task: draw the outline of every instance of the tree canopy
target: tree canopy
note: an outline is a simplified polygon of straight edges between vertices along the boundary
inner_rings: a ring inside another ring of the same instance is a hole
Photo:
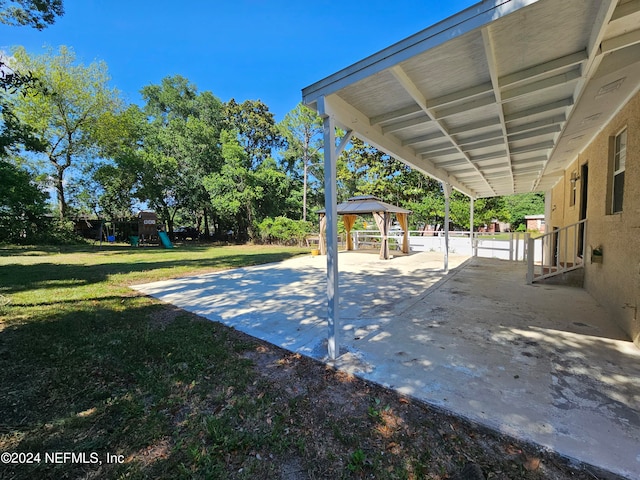
[[[0,213],[6,217],[32,218],[46,206],[45,188],[52,188],[60,218],[70,218],[82,213],[112,220],[127,220],[143,207],[154,209],[171,234],[175,225],[191,226],[211,237],[228,240],[230,231],[236,240],[280,238],[282,229],[300,234],[311,228],[305,220],[318,221],[313,211],[324,206],[322,122],[316,113],[300,103],[278,124],[266,104],[259,100],[221,102],[211,91],[201,91],[187,79],[177,74],[141,88],[142,105],[124,105],[117,91],[110,87],[106,64],[97,61],[83,66],[68,47],[39,56],[30,55],[19,47],[0,79],[0,151],[3,175],[11,179],[0,193]],[[337,160],[338,200],[367,193],[412,210],[410,229],[444,223],[444,198],[441,184],[354,137]],[[496,220],[510,222],[514,228],[524,222],[524,215],[543,212],[542,194],[475,200],[474,228]],[[451,198],[451,219],[453,226],[469,229],[469,199],[455,191]],[[22,192],[33,198],[33,203],[25,203]]]
[[[49,178],[56,192],[59,215],[63,219],[67,214],[68,199],[65,190],[68,182],[74,179],[68,175],[69,170],[81,167],[83,163],[95,161],[97,157],[97,144],[96,137],[102,126],[102,120],[109,113],[118,109],[120,105],[117,91],[108,86],[109,79],[106,63],[94,62],[87,66],[77,63],[73,49],[62,46],[55,55],[52,51],[40,56],[31,56],[22,48],[15,49],[14,56],[19,64],[36,76],[42,87],[37,94],[14,95],[9,103],[11,111],[21,123],[28,125],[34,138],[44,147],[40,155],[29,156],[24,158],[39,175]]]
[[[62,0],[0,0],[0,22],[8,25],[17,26],[29,26],[41,30],[55,22],[56,17],[64,14],[64,9]]]

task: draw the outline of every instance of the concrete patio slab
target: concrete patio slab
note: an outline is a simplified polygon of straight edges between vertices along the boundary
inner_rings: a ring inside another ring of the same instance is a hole
[[[640,351],[613,325],[602,308],[583,289],[553,285],[525,285],[525,266],[506,261],[450,255],[450,274],[442,272],[442,255],[426,252],[383,261],[371,253],[353,252],[339,254],[340,284],[340,356],[334,363],[337,367],[518,438],[534,442],[566,456],[630,478],[640,478]],[[326,258],[306,256],[276,263],[135,286],[139,291],[290,350],[326,361]]]

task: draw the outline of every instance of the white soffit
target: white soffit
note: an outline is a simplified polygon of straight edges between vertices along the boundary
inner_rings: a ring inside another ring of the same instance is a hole
[[[303,89],[303,101],[325,115],[333,115],[337,123],[386,153],[472,197],[485,197],[546,190],[554,185],[567,167],[638,88],[640,81],[640,0],[493,0],[484,1],[390,47]]]

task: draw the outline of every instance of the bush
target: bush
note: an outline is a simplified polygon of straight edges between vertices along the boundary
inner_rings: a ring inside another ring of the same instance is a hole
[[[313,226],[310,222],[299,220],[292,220],[285,217],[276,217],[275,219],[267,217],[258,225],[258,229],[260,237],[263,243],[275,243],[285,245],[292,245],[296,244],[302,246],[306,237],[312,232]]]
[[[14,216],[6,215],[0,215],[0,243],[22,245],[70,245],[83,243],[83,241],[79,236],[75,234],[73,222],[60,219],[56,217],[42,214],[36,217],[25,215]]]

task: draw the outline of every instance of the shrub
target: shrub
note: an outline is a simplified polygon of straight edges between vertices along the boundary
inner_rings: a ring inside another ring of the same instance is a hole
[[[295,244],[302,246],[306,237],[312,232],[312,226],[311,222],[299,220],[292,220],[285,217],[276,217],[275,219],[267,217],[258,225],[258,229],[261,240],[265,243],[275,243],[285,245],[291,245]]]

